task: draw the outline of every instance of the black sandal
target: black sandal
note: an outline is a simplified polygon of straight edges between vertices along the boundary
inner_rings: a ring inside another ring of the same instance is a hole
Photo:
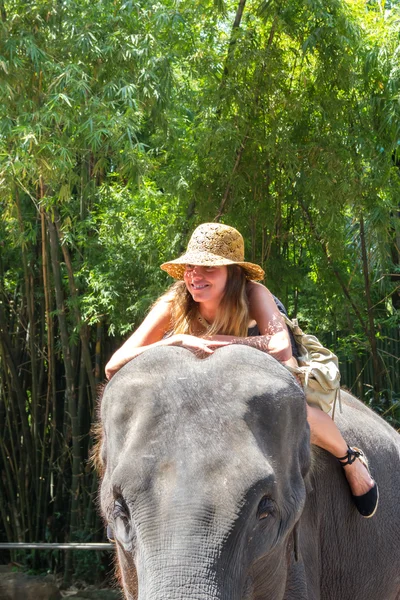
[[[379,490],[376,482],[374,482],[374,486],[367,492],[359,497],[352,494],[353,501],[359,513],[365,518],[369,518],[373,516],[377,509],[379,498]],[[370,475],[371,476],[369,469],[367,460],[362,450],[355,447],[348,447],[347,454],[343,457],[337,459],[343,468],[347,465],[350,465],[354,463],[356,459],[359,459],[365,467]]]

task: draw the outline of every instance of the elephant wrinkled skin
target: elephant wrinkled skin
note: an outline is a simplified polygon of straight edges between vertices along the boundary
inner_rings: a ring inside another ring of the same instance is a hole
[[[98,452],[104,468],[99,501],[105,519],[114,534],[122,584],[127,600],[362,600],[400,600],[400,505],[399,436],[390,426],[349,394],[343,393],[343,415],[337,414],[337,424],[351,444],[363,448],[369,458],[372,474],[379,483],[381,496],[378,511],[372,519],[362,519],[353,505],[347,482],[337,461],[327,453],[310,445],[304,394],[290,373],[272,357],[244,345],[230,345],[201,360],[184,348],[162,347],[148,350],[119,371],[106,387],[101,404],[102,441]]]

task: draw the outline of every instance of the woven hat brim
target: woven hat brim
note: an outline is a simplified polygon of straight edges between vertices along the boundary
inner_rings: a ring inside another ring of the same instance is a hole
[[[184,275],[185,267],[188,264],[203,266],[220,266],[236,264],[240,266],[245,270],[247,279],[258,281],[264,279],[265,273],[261,267],[253,263],[242,261],[235,261],[207,252],[188,252],[177,259],[162,264],[160,268],[165,271],[171,276],[176,279],[183,279]]]

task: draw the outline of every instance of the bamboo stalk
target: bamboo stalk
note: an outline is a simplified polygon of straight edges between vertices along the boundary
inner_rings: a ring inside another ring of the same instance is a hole
[[[35,330],[36,330],[34,310],[33,278],[29,266],[24,243],[21,244],[21,253],[24,276],[25,294],[28,315],[29,331],[29,337],[28,341],[30,357],[31,393],[32,415],[32,435],[35,450],[37,435],[38,405],[37,376],[36,358],[35,337]],[[15,191],[15,203],[21,236],[24,236],[24,224],[18,188],[16,186]],[[36,464],[35,455],[31,455],[30,458],[33,480],[37,482],[36,471]]]
[[[58,214],[56,213],[55,223],[58,239],[59,239],[68,275],[69,287],[70,293],[73,300],[73,309],[76,325],[78,329],[81,342],[82,350],[93,399],[96,397],[96,387],[88,344],[87,337],[87,327],[86,323],[83,323],[81,317],[78,305],[78,292],[76,287],[71,258],[68,248],[64,240],[60,225],[60,220]]]
[[[20,383],[20,379],[16,365],[13,353],[3,309],[0,302],[0,340],[3,347],[3,356],[4,364],[8,366],[11,376],[12,386],[15,392],[21,421],[24,444],[26,444],[29,462],[32,467],[32,460],[34,463],[34,456],[31,435],[26,410],[27,397]]]
[[[2,459],[5,478],[7,485],[7,495],[3,494],[3,500],[2,502],[4,506],[8,506],[9,510],[9,515],[10,520],[14,513],[11,511],[11,507],[19,506],[15,492],[15,477],[12,477],[10,470],[10,464],[8,459],[9,453],[5,446],[4,440],[2,438],[0,441],[0,451]],[[14,519],[13,519],[10,525],[14,525],[14,534],[18,536],[18,533],[21,529]],[[3,482],[0,483],[3,485]]]
[[[63,293],[61,271],[58,256],[58,238],[55,226],[50,215],[46,212],[46,220],[50,238],[50,253],[55,287],[56,301],[61,340],[63,352],[63,359],[66,377],[66,398],[68,414],[70,422],[70,426],[72,446],[72,471],[71,494],[70,533],[73,539],[79,523],[79,512],[78,514],[81,464],[77,408],[75,395],[74,372],[71,356]]]

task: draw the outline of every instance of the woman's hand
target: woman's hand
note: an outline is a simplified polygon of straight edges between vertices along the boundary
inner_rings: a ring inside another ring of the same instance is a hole
[[[197,355],[211,355],[216,348],[229,344],[230,342],[226,341],[216,340],[199,337],[187,334],[177,334],[163,340],[163,345],[168,345],[181,346],[189,349]]]
[[[113,377],[118,370],[119,370],[126,364],[143,352],[143,348],[134,348],[127,350],[122,348],[114,354],[106,365],[105,370],[106,377],[109,381]]]

